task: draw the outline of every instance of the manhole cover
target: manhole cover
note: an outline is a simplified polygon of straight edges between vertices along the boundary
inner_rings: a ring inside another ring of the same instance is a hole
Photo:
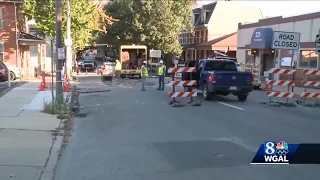
[[[80,113],[76,114],[76,117],[82,118],[87,117],[87,113]]]

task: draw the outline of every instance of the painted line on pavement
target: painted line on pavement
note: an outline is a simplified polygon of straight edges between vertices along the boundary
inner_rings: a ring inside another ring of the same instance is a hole
[[[225,103],[218,101],[218,103],[219,103],[226,106],[237,109],[239,110],[244,111],[244,109],[230,104]]]

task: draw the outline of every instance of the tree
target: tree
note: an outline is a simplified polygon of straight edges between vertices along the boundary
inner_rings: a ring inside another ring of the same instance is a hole
[[[106,33],[106,26],[110,23],[112,23],[112,18],[108,16],[104,13],[103,9],[99,8],[92,0],[70,0],[71,8],[71,34],[73,42],[73,48],[78,48],[82,49],[95,35],[95,33]],[[33,18],[36,22],[37,27],[41,30],[43,34],[55,39],[55,0],[25,0],[23,6],[25,13],[29,20]],[[65,32],[66,26],[65,18],[66,16],[66,11],[63,11],[63,32]],[[65,9],[65,3],[63,0],[63,9]]]
[[[142,1],[134,0],[114,0],[106,6],[105,10],[107,14],[115,18],[119,19],[119,22],[114,23],[108,30],[107,40],[111,40],[113,38],[118,37],[122,41],[135,43],[140,42],[145,44],[152,48],[162,50],[163,53],[177,56],[181,56],[182,49],[178,41],[179,32],[186,28],[191,28],[191,16],[190,16],[192,4],[194,3],[194,0],[146,0]]]

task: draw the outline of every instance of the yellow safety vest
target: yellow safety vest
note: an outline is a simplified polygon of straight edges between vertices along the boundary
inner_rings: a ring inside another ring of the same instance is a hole
[[[144,76],[147,77],[148,77],[148,71],[146,67],[144,66],[141,67],[141,76],[143,76],[143,70],[142,69],[144,69]]]
[[[164,67],[165,66],[162,66],[158,67],[158,75],[163,75]]]
[[[122,70],[121,69],[121,63],[118,61],[117,61],[115,66],[115,70],[118,71]]]

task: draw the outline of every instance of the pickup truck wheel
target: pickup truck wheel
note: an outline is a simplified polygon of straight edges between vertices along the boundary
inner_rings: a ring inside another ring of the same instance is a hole
[[[212,95],[208,90],[208,85],[206,82],[203,87],[203,96],[205,100],[211,100]]]
[[[237,98],[238,96],[238,100],[244,102],[242,101],[246,101],[247,97],[247,95],[238,95]]]

